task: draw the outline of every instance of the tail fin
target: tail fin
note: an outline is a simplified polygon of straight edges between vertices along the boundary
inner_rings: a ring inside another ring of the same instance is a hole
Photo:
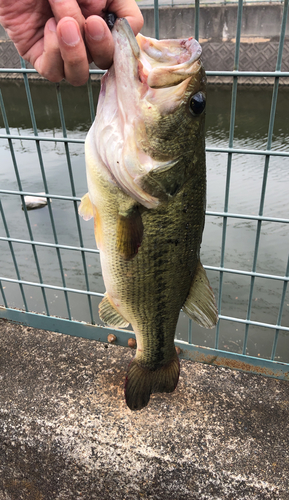
[[[148,404],[151,394],[161,392],[173,392],[177,385],[179,377],[180,366],[177,355],[169,363],[153,371],[140,365],[136,359],[133,359],[129,367],[125,384],[125,396],[128,407],[132,410],[140,410]]]

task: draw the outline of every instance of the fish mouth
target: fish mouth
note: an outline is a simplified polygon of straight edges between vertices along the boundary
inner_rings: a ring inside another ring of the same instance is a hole
[[[177,85],[197,72],[199,68],[199,62],[202,51],[201,47],[197,41],[191,37],[187,39],[180,39],[158,40],[146,37],[138,33],[136,38],[126,19],[117,19],[113,29],[113,35],[116,45],[116,49],[115,59],[121,56],[119,53],[121,51],[124,58],[135,66],[134,75],[138,74],[139,80],[144,84],[153,89],[165,88]]]
[[[174,86],[180,83],[194,74],[198,69],[198,64],[194,64],[199,61],[202,51],[201,47],[195,39],[191,38],[184,40],[170,40],[166,41],[150,39],[138,34],[137,39],[140,49],[140,61],[142,65],[139,70],[141,81],[145,82],[152,88],[162,88]]]

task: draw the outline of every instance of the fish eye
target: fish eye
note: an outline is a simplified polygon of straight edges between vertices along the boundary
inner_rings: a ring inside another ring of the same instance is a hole
[[[199,115],[204,111],[206,104],[206,99],[203,93],[202,92],[198,92],[191,97],[189,105],[189,108],[191,112],[194,116],[198,116]]]

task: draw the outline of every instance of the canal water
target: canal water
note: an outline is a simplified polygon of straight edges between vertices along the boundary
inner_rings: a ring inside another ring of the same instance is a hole
[[[266,150],[272,91],[270,87],[238,87],[234,148]],[[250,215],[258,215],[262,186],[265,157],[257,155],[233,154],[229,202],[229,212]],[[257,272],[267,274],[284,276],[288,259],[289,239],[289,226],[284,223],[263,222],[257,264]],[[224,267],[248,271],[252,270],[257,221],[229,217],[227,230]],[[230,120],[231,86],[208,86],[206,133],[207,147],[228,148]],[[264,207],[264,216],[289,219],[289,157],[271,157]],[[52,84],[35,82],[30,85],[39,136],[62,137],[62,132],[55,88]],[[68,138],[84,139],[91,123],[87,87],[75,88],[61,83],[61,92]],[[72,196],[72,186],[67,167],[67,152],[63,143],[55,142],[41,142],[41,151],[49,192],[55,195]],[[1,87],[11,134],[29,135],[33,133],[23,82],[2,82]],[[251,320],[276,324],[283,286],[283,281],[261,278],[255,279]],[[43,192],[44,186],[35,142],[23,139],[12,141],[24,191]],[[225,273],[223,286],[222,315],[246,319],[251,277]],[[223,212],[228,157],[226,153],[207,152],[208,187],[207,208],[208,212]],[[52,199],[52,208],[59,244],[75,246],[80,244],[73,202]],[[220,266],[223,217],[207,215],[201,252],[203,265]],[[278,151],[289,151],[288,89],[280,87],[274,129],[272,149]],[[19,196],[0,195],[11,237],[30,240]],[[61,254],[67,287],[86,290],[81,252],[62,250]],[[250,326],[247,353],[254,356],[270,357],[275,330]],[[63,286],[55,249],[37,246],[43,281],[51,285]],[[83,144],[68,144],[76,196],[80,197],[87,192]],[[242,352],[245,326],[236,322],[223,320],[220,324],[220,349]],[[7,139],[0,139],[0,189],[18,190],[9,147]],[[22,280],[39,281],[31,246],[14,242],[14,248]],[[48,208],[28,212],[35,241],[54,242]],[[104,292],[98,254],[85,253],[91,291]],[[69,292],[72,318],[82,321],[90,321],[88,301],[85,296]],[[63,291],[47,290],[50,315],[68,317]],[[15,271],[8,244],[0,241],[1,276],[16,278]],[[39,288],[25,286],[29,310],[44,313],[43,297]],[[18,286],[2,281],[9,307],[23,308],[23,301]],[[209,331],[193,325],[193,343],[214,347],[215,330]],[[276,355],[277,360],[289,362],[289,334],[280,332]],[[84,247],[95,248],[92,221],[86,222],[80,220]],[[177,338],[187,340],[188,320],[181,312],[176,334]],[[287,290],[281,324],[289,327],[289,290]],[[219,282],[219,272],[207,271],[217,297]],[[96,323],[100,322],[96,311],[100,299],[93,296],[92,301]],[[92,84],[95,104],[99,90],[99,81]],[[0,216],[0,236],[6,236],[3,221]],[[1,134],[6,132],[0,115]],[[0,303],[4,302],[0,292]]]

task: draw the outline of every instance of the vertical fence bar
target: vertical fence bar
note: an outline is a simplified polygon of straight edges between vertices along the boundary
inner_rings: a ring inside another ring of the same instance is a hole
[[[159,39],[159,7],[158,0],[154,0],[154,16],[155,34],[155,38],[158,39]]]
[[[34,110],[27,74],[23,74],[24,81],[28,103],[32,125],[35,136],[38,136],[38,132]],[[36,141],[36,145],[37,151],[40,167],[45,193],[49,193],[43,160],[40,144],[40,141]],[[54,240],[55,244],[58,244],[58,239],[50,200],[51,199],[47,198],[47,203],[51,224]],[[59,265],[62,283],[64,288],[66,288],[66,283],[64,273],[63,265],[61,256],[60,249],[56,247],[56,251]],[[64,294],[67,308],[68,318],[71,319],[71,315],[69,302],[68,295],[66,291],[64,291]],[[21,57],[21,66],[25,69],[25,62]]]
[[[95,108],[92,89],[91,75],[89,73],[89,78],[87,82],[88,95],[89,103],[90,114],[91,120],[91,122],[92,124],[95,118]]]
[[[66,127],[63,107],[61,93],[59,84],[56,84],[56,88],[58,105],[63,134],[66,139],[67,133]],[[68,143],[64,143],[65,148],[67,163],[69,174],[70,182],[71,186],[72,196],[76,197],[76,193],[71,162]],[[74,200],[73,202],[79,238],[80,243],[80,247],[84,247],[82,234],[78,212],[78,208],[77,201]],[[89,280],[87,270],[86,259],[84,251],[81,252],[83,266],[86,285],[87,291],[91,290],[90,289],[89,284]],[[94,320],[92,307],[91,296],[87,295],[90,313],[91,323],[94,324]]]
[[[198,40],[199,40],[199,23],[200,5],[200,0],[195,0],[195,39]]]
[[[193,343],[192,332],[192,321],[189,317],[188,324],[188,343],[191,344]]]
[[[21,280],[21,276],[19,270],[15,254],[12,242],[8,241],[9,248],[11,253],[17,278],[19,280]],[[5,215],[1,200],[0,198],[0,212],[2,217],[3,223],[7,238],[10,238],[10,235]],[[23,284],[19,283],[20,290],[26,312],[28,312],[28,308],[24,291]]]
[[[8,304],[6,298],[2,284],[1,280],[0,282],[0,290],[2,295],[3,301],[5,308],[8,308]]]
[[[233,148],[236,107],[238,77],[234,75],[233,80],[231,103],[230,127],[229,136],[229,148]],[[238,6],[237,21],[236,42],[234,62],[234,70],[238,70],[239,64],[240,43],[242,20],[243,0],[239,0]],[[232,153],[228,153],[226,183],[224,207],[224,213],[228,212],[231,173],[232,159]],[[223,222],[221,250],[221,262],[220,267],[224,268],[226,237],[228,218],[224,215]],[[219,315],[221,312],[222,301],[223,279],[224,273],[220,270],[220,275],[218,299],[218,305]],[[219,320],[216,327],[215,348],[218,348],[219,342],[220,321]]]
[[[33,242],[34,240],[31,226],[29,218],[28,213],[23,195],[20,195],[25,218],[29,235],[31,241],[32,249],[37,270],[40,283],[43,283],[41,271],[37,253],[35,245]],[[16,178],[19,191],[23,191],[17,163],[15,154],[12,140],[8,136],[8,142],[10,150],[11,156]],[[10,135],[10,130],[8,122],[4,103],[1,90],[0,91],[0,105],[3,119],[6,132],[7,135]],[[43,287],[41,288],[44,304],[46,311],[46,313],[49,317],[49,310],[45,291]]]
[[[195,0],[195,18],[194,35],[196,40],[199,40],[199,11],[200,9],[199,0]],[[193,327],[193,323],[191,319],[189,319],[188,324],[188,343],[191,344],[193,343],[193,335],[192,331]]]
[[[288,282],[284,281],[279,312],[278,314],[277,325],[280,326],[281,324],[283,311],[285,300],[287,289]],[[277,344],[280,330],[277,327],[276,331],[272,349],[271,358],[271,360],[274,360],[276,353]],[[289,254],[288,257],[287,266],[286,270],[285,275],[287,278],[289,275]]]
[[[275,120],[279,83],[279,77],[276,77],[274,84],[272,98],[268,131],[267,150],[270,150],[272,145],[273,132]],[[288,0],[285,0],[284,5],[283,12],[279,45],[276,67],[276,71],[281,71],[282,58],[285,39],[285,35],[288,13]],[[258,216],[263,216],[266,191],[270,159],[270,155],[266,155],[264,169],[261,194]],[[256,273],[258,255],[262,224],[262,220],[259,220],[257,224],[252,271],[252,272]],[[255,281],[255,277],[253,275],[251,278],[247,314],[247,320],[249,321],[251,317],[253,297]],[[245,335],[243,349],[243,354],[245,354],[247,346],[249,330],[249,323],[247,323],[245,329]]]

